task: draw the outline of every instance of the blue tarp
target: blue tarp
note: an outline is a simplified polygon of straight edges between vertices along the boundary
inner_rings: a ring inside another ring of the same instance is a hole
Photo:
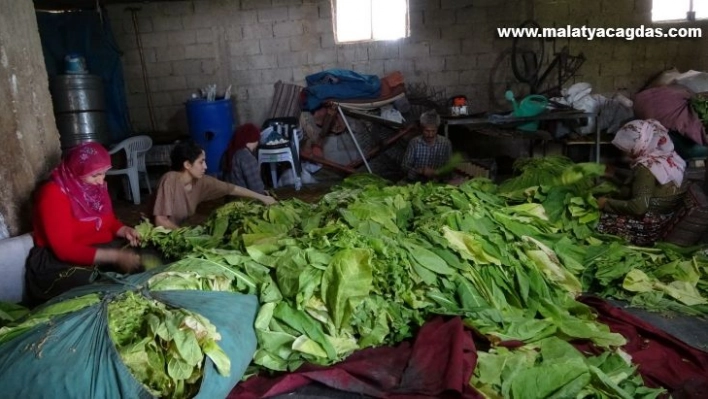
[[[323,102],[329,99],[373,99],[379,97],[381,90],[381,83],[379,77],[374,75],[364,75],[350,70],[338,69],[329,69],[306,77],[307,86],[304,91],[305,93],[305,108],[309,111],[313,111],[320,107]]]
[[[64,74],[65,70],[65,56],[72,53],[79,54],[85,58],[87,67],[90,74],[100,76],[103,82],[106,102],[106,111],[109,136],[112,142],[117,142],[129,136],[132,131],[130,124],[125,91],[125,84],[121,59],[122,53],[116,44],[106,11],[104,8],[100,14],[94,10],[90,11],[76,11],[59,13],[37,12],[36,14],[48,77]]]
[[[70,299],[94,293],[100,294],[102,300],[94,305],[57,317],[48,322],[40,324],[0,345],[0,396],[11,398],[152,398],[151,394],[132,375],[121,359],[109,335],[107,320],[108,303],[119,294],[131,290],[171,306],[199,313],[215,325],[221,337],[219,344],[231,361],[230,376],[221,376],[208,356],[204,364],[204,373],[197,398],[225,398],[242,377],[256,349],[254,325],[258,304],[256,296],[224,292],[194,291],[147,291],[144,287],[148,279],[163,268],[107,283],[97,283],[73,289],[36,310]]]

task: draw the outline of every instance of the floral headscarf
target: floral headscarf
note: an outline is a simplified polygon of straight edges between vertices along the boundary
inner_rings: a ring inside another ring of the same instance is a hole
[[[666,128],[653,118],[645,120],[635,120],[624,125],[616,134],[612,142],[616,147],[628,153],[633,162],[632,166],[640,164],[648,168],[659,182],[662,185],[672,181],[679,188],[683,181],[686,162],[675,152],[673,143]]]
[[[95,221],[97,231],[101,226],[101,216],[113,213],[112,205],[105,180],[101,185],[94,185],[84,182],[81,178],[104,172],[111,168],[111,159],[106,149],[98,143],[89,142],[80,144],[69,151],[58,166],[51,172],[51,178],[71,200],[73,216],[82,221]]]

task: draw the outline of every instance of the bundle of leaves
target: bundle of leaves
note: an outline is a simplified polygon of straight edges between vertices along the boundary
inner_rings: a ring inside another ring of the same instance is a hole
[[[40,308],[32,312],[26,312],[23,316],[0,328],[0,345],[22,334],[37,325],[49,322],[53,319],[63,315],[71,313],[100,302],[100,297],[95,294],[91,294],[76,298],[69,299],[50,306]]]
[[[123,363],[148,392],[156,397],[183,398],[192,397],[200,390],[206,356],[212,361],[221,375],[228,376],[231,371],[231,361],[219,345],[221,335],[206,317],[186,309],[170,307],[145,295],[149,291],[201,290],[234,292],[235,271],[205,259],[188,258],[170,265],[169,271],[161,271],[151,276],[144,290],[128,290],[119,294],[102,294],[94,293],[66,299],[40,307],[30,312],[20,307],[13,307],[10,314],[19,316],[0,329],[0,346],[38,326],[52,323],[64,316],[70,317],[74,313],[94,305],[105,303],[108,334]]]
[[[708,126],[708,95],[705,93],[700,93],[694,95],[689,101],[691,108],[698,118],[700,119],[704,126]]]
[[[519,158],[513,163],[513,168],[517,175],[503,182],[499,187],[499,193],[506,193],[510,195],[540,186],[553,186],[557,185],[564,170],[575,165],[569,158],[558,156],[552,156],[541,158]]]
[[[214,362],[220,374],[227,376],[230,372],[230,361],[217,342],[222,338],[210,321],[199,314],[182,309],[170,308],[162,303],[133,292],[128,291],[108,304],[108,320],[109,334],[124,363],[149,391],[155,397],[186,398],[192,397],[198,392],[203,373],[204,359],[206,355]]]

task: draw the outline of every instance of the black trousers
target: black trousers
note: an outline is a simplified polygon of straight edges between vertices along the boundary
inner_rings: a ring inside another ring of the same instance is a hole
[[[72,265],[58,259],[50,248],[36,246],[31,249],[26,262],[25,287],[25,295],[24,304],[29,307],[35,307],[73,288],[91,283],[98,277],[98,271],[119,271],[113,265],[85,266]],[[117,239],[105,244],[97,245],[98,248],[122,248],[128,243],[123,239]]]

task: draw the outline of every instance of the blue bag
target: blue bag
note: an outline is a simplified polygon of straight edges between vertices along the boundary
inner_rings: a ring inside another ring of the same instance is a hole
[[[306,110],[313,111],[320,107],[325,100],[332,99],[373,99],[379,97],[381,90],[381,83],[379,77],[374,75],[364,75],[350,70],[338,69],[331,69],[306,76],[306,80],[308,87],[304,90],[305,98],[305,102],[304,106]]]

